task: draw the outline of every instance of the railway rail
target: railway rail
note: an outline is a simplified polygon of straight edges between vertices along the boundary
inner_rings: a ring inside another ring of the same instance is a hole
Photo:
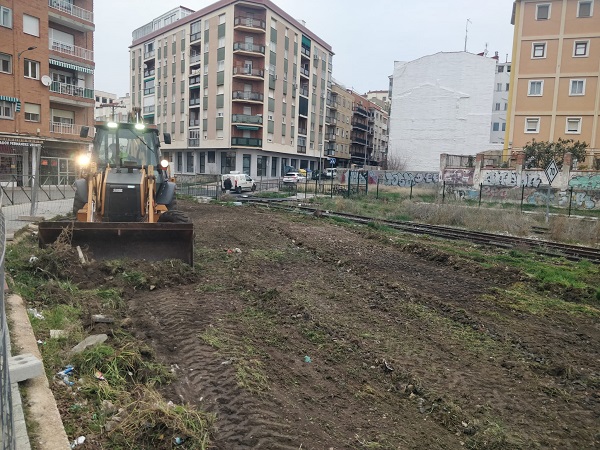
[[[318,210],[321,217],[337,217],[361,224],[377,223],[404,232],[427,235],[453,240],[460,240],[497,247],[527,249],[538,254],[554,257],[561,257],[573,261],[588,260],[596,264],[600,264],[600,249],[589,247],[564,244],[545,240],[519,237],[514,236],[467,230],[452,227],[419,223],[407,221],[398,221],[376,218],[341,212],[325,211],[318,208],[300,205],[287,205],[280,202],[267,201],[263,200],[259,201],[250,201],[250,203],[291,211],[299,211],[306,214],[315,214]]]

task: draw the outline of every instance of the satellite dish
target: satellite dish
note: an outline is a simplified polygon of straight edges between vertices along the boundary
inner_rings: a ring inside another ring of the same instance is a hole
[[[52,81],[51,77],[47,75],[45,75],[41,77],[41,81],[44,86],[50,86],[50,85]]]

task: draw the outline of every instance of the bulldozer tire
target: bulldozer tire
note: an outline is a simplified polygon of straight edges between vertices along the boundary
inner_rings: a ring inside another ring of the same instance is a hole
[[[184,213],[180,211],[174,210],[169,210],[159,216],[158,222],[169,223],[186,223],[190,222],[189,217]]]
[[[76,197],[74,198],[73,207],[73,213],[75,217],[76,217],[79,210],[84,207],[85,203],[85,202]]]
[[[169,211],[177,209],[177,201],[178,200],[174,199],[173,200],[169,205],[168,203],[167,208]]]

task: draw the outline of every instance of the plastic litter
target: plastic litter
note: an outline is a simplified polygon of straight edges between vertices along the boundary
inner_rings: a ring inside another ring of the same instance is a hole
[[[85,441],[85,436],[79,436],[78,438],[71,443],[71,445],[70,445],[72,449],[78,446],[83,444]]]
[[[101,372],[97,370],[95,373],[96,380],[97,379],[103,381],[105,381],[105,377],[103,376],[102,372]]]
[[[67,365],[63,370],[57,373],[57,375],[62,377],[67,375],[74,371],[74,367],[71,365]]]
[[[28,263],[33,264],[38,261],[38,258],[35,256],[31,256]]]
[[[40,313],[38,312],[36,308],[30,308],[28,309],[27,310],[29,314],[30,314],[36,318],[42,320],[44,320],[44,316]]]
[[[184,440],[184,439],[179,437],[175,437],[174,441],[176,445],[179,445],[183,444]]]
[[[310,357],[309,356],[305,356],[304,358],[304,362],[307,363],[311,363],[312,361]]]

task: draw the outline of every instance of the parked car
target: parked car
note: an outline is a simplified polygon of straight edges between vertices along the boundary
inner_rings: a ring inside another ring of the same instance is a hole
[[[317,170],[316,170],[312,172],[311,180],[327,180],[333,178],[326,172],[320,172]]]
[[[255,191],[256,187],[256,184],[251,177],[245,174],[235,171],[237,172],[231,172],[228,174],[222,174],[222,191],[224,192],[228,190],[233,191],[239,194],[245,191]]]
[[[285,184],[293,184],[306,181],[306,177],[297,172],[289,172],[282,178],[282,182]]]

